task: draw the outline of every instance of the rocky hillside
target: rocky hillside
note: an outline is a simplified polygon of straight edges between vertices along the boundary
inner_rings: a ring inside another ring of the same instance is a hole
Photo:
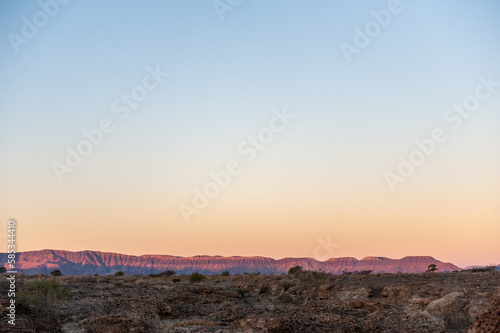
[[[55,269],[59,269],[66,275],[89,275],[93,274],[108,275],[121,270],[128,275],[158,273],[167,270],[173,270],[181,274],[186,274],[197,271],[204,274],[216,274],[226,271],[236,274],[259,272],[265,274],[274,273],[278,274],[287,272],[289,268],[298,265],[307,270],[321,270],[328,273],[339,274],[346,270],[352,272],[370,270],[374,273],[424,273],[430,264],[435,264],[440,272],[449,272],[461,269],[450,263],[445,263],[428,256],[411,256],[400,259],[393,259],[382,257],[367,257],[361,260],[352,257],[340,258],[333,258],[323,262],[310,258],[286,258],[277,260],[265,257],[239,257],[205,256],[183,257],[164,255],[148,255],[136,256],[94,251],[83,251],[75,252],[59,250],[42,250],[17,253],[17,269],[28,274],[48,273]],[[1,253],[0,258],[2,263],[7,263],[7,254]]]
[[[332,275],[320,274],[312,280],[299,275],[266,275],[210,276],[196,283],[190,283],[188,276],[48,276],[19,274],[16,280],[20,292],[32,289],[33,284],[61,285],[72,297],[49,306],[35,301],[45,297],[41,291],[39,297],[24,303],[18,298],[16,327],[7,325],[6,315],[9,302],[6,293],[0,293],[0,332],[44,333],[51,332],[125,333],[129,332],[142,333],[170,332],[175,333],[292,333],[297,332],[312,333],[381,332],[428,333],[446,332],[467,333],[500,333],[500,272],[461,272],[451,273],[393,274],[354,274]],[[9,282],[5,278],[0,280],[0,290],[7,290]]]

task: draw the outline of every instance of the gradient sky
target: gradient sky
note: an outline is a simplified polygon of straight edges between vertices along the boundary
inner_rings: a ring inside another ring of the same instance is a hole
[[[111,251],[128,254],[215,255],[259,255],[273,257],[344,257],[427,255],[462,266],[500,264],[500,86],[456,130],[442,118],[448,108],[474,94],[480,76],[500,82],[500,4],[496,1],[400,1],[400,12],[348,63],[341,50],[341,42],[354,45],[355,27],[362,29],[373,19],[371,12],[387,9],[389,1],[287,1],[244,0],[220,19],[211,1],[72,1],[59,7],[57,13],[15,52],[10,40],[14,34],[22,36],[25,20],[44,19],[37,1],[0,1],[0,218],[6,222],[0,238],[5,247],[7,220],[13,217],[18,220],[17,247],[19,251],[50,249]],[[194,187],[200,189],[211,180],[208,173],[223,170],[231,159],[240,162],[241,172],[187,224],[179,212],[179,204],[192,205]],[[448,139],[392,192],[383,174],[397,171],[400,155],[406,158],[416,149],[414,140],[429,138],[435,128],[443,128]],[[104,117],[110,119],[115,129],[70,173],[64,174],[60,183],[51,163],[64,163],[68,145],[74,149],[85,138],[81,131],[97,128]],[[297,117],[249,162],[237,151],[240,144],[269,125],[274,109],[286,110]],[[111,103],[142,83],[149,66],[170,73],[124,120],[112,111]],[[322,248],[328,238],[335,246]]]

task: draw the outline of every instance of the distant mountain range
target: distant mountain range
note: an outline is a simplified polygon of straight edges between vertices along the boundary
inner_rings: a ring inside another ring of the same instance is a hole
[[[58,269],[65,275],[89,275],[93,274],[106,275],[113,274],[118,271],[123,271],[128,275],[158,273],[168,270],[173,270],[180,274],[188,274],[194,272],[199,272],[203,274],[217,274],[227,270],[232,274],[252,273],[257,272],[264,274],[274,273],[278,274],[287,272],[289,268],[298,265],[307,270],[321,270],[328,273],[339,274],[346,270],[350,272],[370,270],[374,273],[418,273],[425,272],[430,264],[435,264],[439,272],[449,272],[462,269],[451,263],[445,263],[428,256],[410,256],[399,259],[392,259],[384,257],[367,257],[361,260],[352,257],[334,258],[322,262],[311,258],[286,258],[277,260],[265,257],[241,257],[205,256],[183,257],[164,255],[145,255],[137,256],[95,251],[83,251],[75,252],[60,250],[23,251],[16,255],[16,269],[27,274],[49,273],[53,270]],[[7,269],[7,253],[0,253],[0,262],[4,263]]]

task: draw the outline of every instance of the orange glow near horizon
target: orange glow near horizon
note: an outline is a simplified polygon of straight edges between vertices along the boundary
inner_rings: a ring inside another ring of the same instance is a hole
[[[388,3],[371,1],[246,1],[222,21],[213,6],[201,1],[99,1],[74,1],[37,28],[25,20],[42,19],[55,0],[31,1],[1,1],[0,52],[0,252],[6,251],[7,219],[17,219],[17,251],[52,249],[76,251],[93,250],[127,254],[204,255],[326,258],[380,256],[396,258],[427,255],[459,266],[500,264],[500,28],[500,1],[472,2],[432,2],[432,7],[401,1],[402,12],[374,32]]]
[[[339,196],[334,206],[327,198],[335,198],[335,189],[321,200],[314,200],[305,193],[290,194],[289,189],[261,192],[245,196],[234,187],[214,202],[207,209],[189,224],[184,222],[174,207],[164,207],[154,194],[144,200],[137,200],[137,194],[124,195],[104,204],[99,195],[90,194],[86,197],[81,193],[81,204],[72,197],[60,197],[56,210],[49,203],[49,198],[32,203],[30,213],[18,211],[18,251],[37,250],[48,248],[75,251],[92,250],[136,255],[149,254],[163,254],[183,256],[203,255],[286,257],[314,257],[318,252],[329,257],[352,257],[381,256],[396,258],[413,255],[430,255],[441,261],[451,262],[461,267],[498,263],[500,251],[497,245],[497,236],[500,232],[499,215],[493,208],[493,202],[483,198],[440,193],[434,192],[432,196],[403,194],[372,197],[365,195],[354,200],[347,190]],[[326,242],[328,238],[339,246],[314,252],[320,245],[319,238]]]

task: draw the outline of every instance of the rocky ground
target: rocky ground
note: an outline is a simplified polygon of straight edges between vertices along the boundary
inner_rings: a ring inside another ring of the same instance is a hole
[[[404,274],[368,274],[326,275],[308,280],[293,275],[268,275],[210,276],[198,283],[189,283],[187,276],[173,277],[159,276],[87,276],[83,277],[65,276],[18,276],[17,283],[20,291],[34,281],[44,279],[55,279],[74,296],[71,300],[59,301],[52,306],[40,304],[18,304],[15,329],[7,324],[6,310],[8,285],[4,277],[0,283],[2,292],[0,296],[1,312],[0,332],[41,332],[205,332],[408,332],[500,332],[500,272],[471,272]],[[181,282],[173,282],[175,277]]]

